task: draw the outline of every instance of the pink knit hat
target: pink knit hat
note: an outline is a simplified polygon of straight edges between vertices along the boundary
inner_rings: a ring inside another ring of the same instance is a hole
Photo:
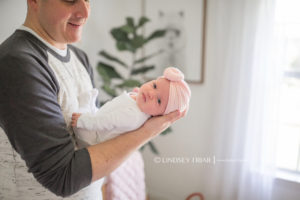
[[[184,74],[178,69],[174,67],[169,67],[165,69],[164,74],[162,77],[170,81],[169,97],[167,106],[165,111],[164,114],[167,114],[173,111],[178,110],[181,112],[185,110],[189,107],[189,102],[191,95],[191,91],[188,85],[184,80]]]

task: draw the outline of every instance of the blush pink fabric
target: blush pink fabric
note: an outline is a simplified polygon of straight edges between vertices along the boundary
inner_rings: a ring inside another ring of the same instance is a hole
[[[144,163],[141,153],[138,151],[136,151],[119,167],[108,176],[107,177],[107,181],[106,194],[107,200],[145,200],[146,198],[145,186]]]
[[[188,109],[191,96],[191,91],[188,85],[184,80],[184,74],[177,68],[173,67],[169,67],[167,68],[166,68],[162,77],[170,81],[169,98],[167,106],[165,111],[164,114],[167,114],[176,110],[178,110],[181,112],[187,109]]]

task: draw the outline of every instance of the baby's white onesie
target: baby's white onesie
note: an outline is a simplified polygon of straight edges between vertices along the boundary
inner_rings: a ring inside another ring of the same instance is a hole
[[[151,116],[147,114],[142,112],[137,105],[135,100],[129,96],[137,93],[129,93],[125,92],[103,105],[100,109],[95,109],[95,97],[98,93],[94,89],[88,94],[84,94],[78,99],[82,99],[80,109],[83,114],[79,118],[77,122],[77,128],[74,130],[77,137],[79,139],[85,143],[92,145],[108,140],[117,136],[123,133],[134,130],[140,127]]]

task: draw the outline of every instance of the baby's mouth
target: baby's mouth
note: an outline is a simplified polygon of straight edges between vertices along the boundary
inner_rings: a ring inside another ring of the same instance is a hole
[[[146,101],[146,97],[144,93],[142,93],[142,96],[145,103]]]

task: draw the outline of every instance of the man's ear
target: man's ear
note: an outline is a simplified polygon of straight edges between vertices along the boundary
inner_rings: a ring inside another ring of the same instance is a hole
[[[27,3],[28,7],[34,10],[36,10],[38,8],[38,4],[39,2],[38,1],[40,0],[27,0]]]

